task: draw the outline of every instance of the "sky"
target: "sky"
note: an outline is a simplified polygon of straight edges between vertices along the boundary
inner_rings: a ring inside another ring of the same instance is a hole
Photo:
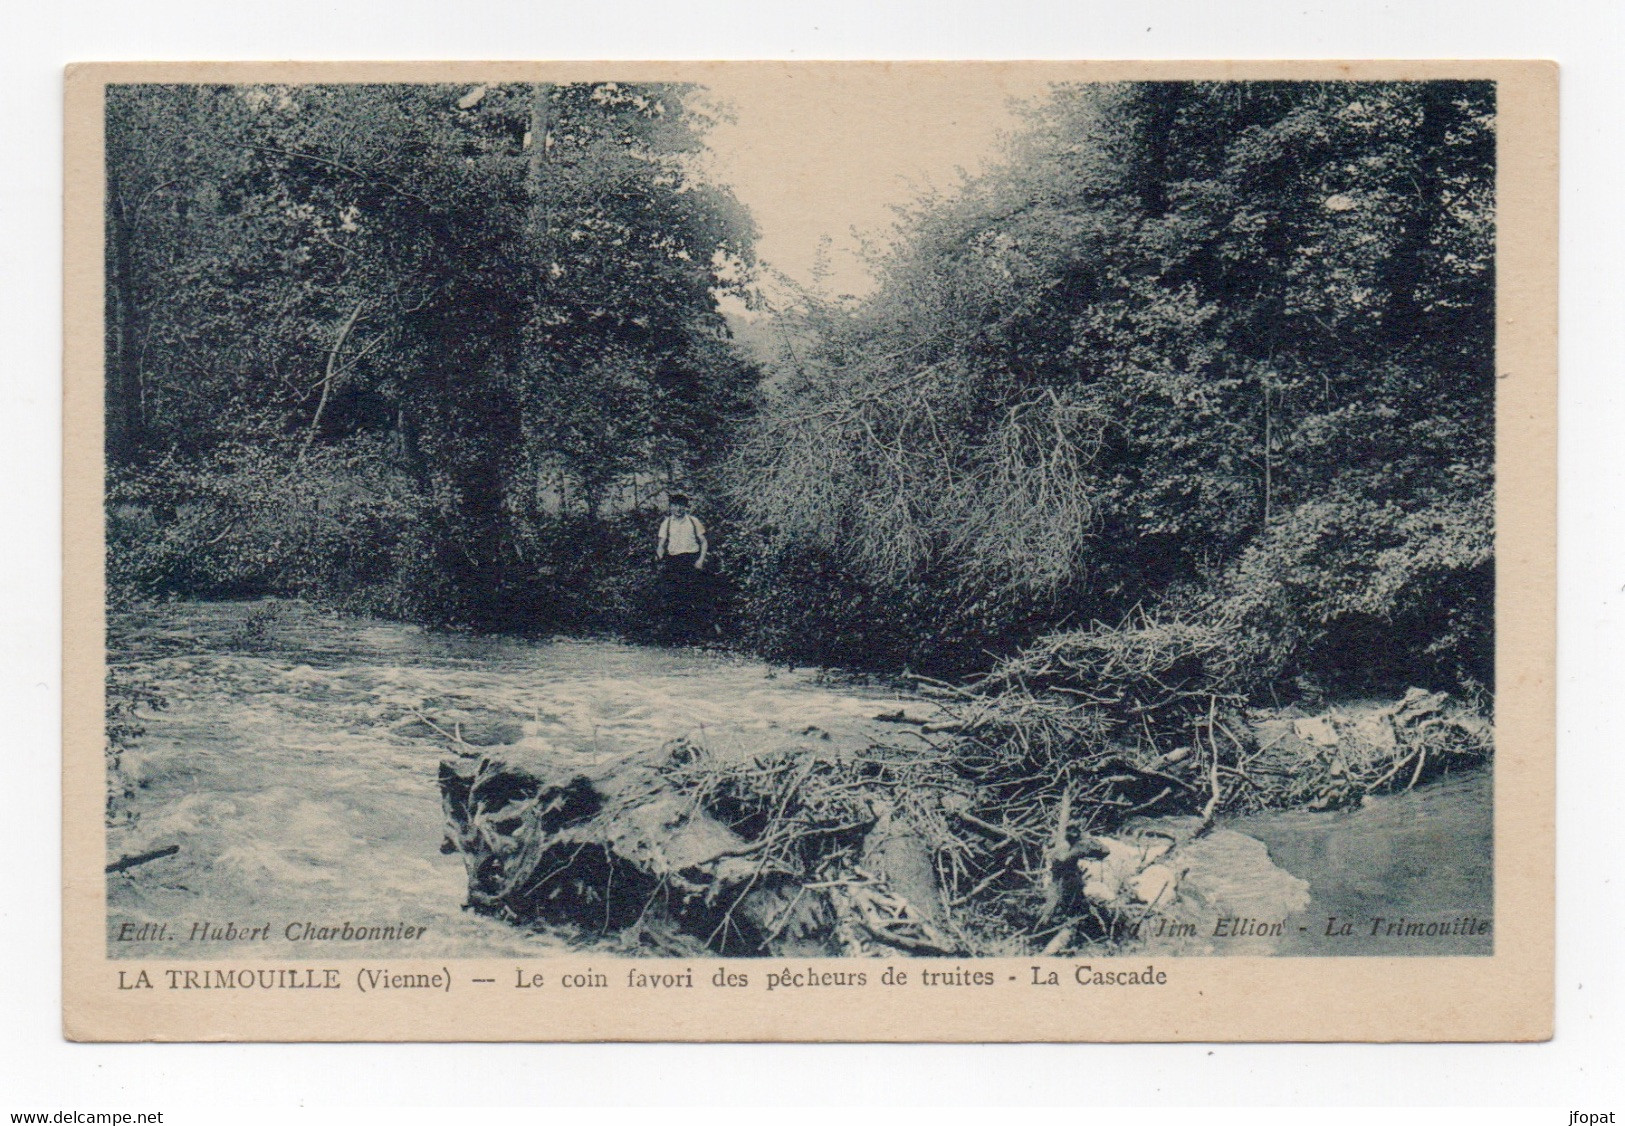
[[[706,138],[713,154],[710,176],[729,186],[753,214],[760,232],[758,259],[801,283],[811,284],[822,241],[828,238],[826,291],[862,296],[873,287],[873,277],[862,257],[863,237],[887,242],[896,209],[931,190],[950,192],[960,183],[961,169],[972,174],[998,157],[1000,136],[1020,125],[1012,103],[1042,94],[1043,86],[1017,69],[888,64],[875,66],[753,69],[746,73],[718,72],[704,81],[715,98],[731,104],[735,120],[718,125]]]

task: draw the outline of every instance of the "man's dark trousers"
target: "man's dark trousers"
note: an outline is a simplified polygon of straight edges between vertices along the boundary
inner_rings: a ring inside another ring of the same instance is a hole
[[[701,573],[694,565],[698,558],[697,552],[664,556],[661,561],[661,584],[664,596],[669,640],[678,643],[690,643],[699,632]]]

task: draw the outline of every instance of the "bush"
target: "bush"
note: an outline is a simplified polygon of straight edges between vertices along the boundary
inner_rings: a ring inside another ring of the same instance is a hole
[[[597,519],[579,514],[534,517],[521,523],[516,534],[514,563],[507,584],[510,600],[506,620],[526,631],[555,633],[614,633],[642,639],[654,636],[660,618],[653,553],[655,516],[642,511]]]
[[[110,603],[169,597],[238,598],[270,595],[296,597],[355,612],[434,624],[538,633],[614,633],[640,639],[656,638],[661,618],[653,554],[655,515],[644,510],[596,518],[584,514],[522,515],[508,510],[495,525],[480,522],[458,490],[443,478],[421,485],[396,467],[379,444],[359,441],[296,458],[255,447],[234,446],[195,462],[166,459],[144,469],[122,471],[109,480],[107,571]]]
[[[391,469],[376,443],[357,442],[341,447],[314,449],[302,460],[250,445],[229,446],[193,463],[168,457],[150,466],[113,473],[107,487],[107,574],[110,599],[115,603],[138,598],[172,596],[237,597],[273,594],[347,602],[396,581],[400,561],[417,556],[411,534],[424,517],[424,506],[407,478]]]
[[[1253,654],[1257,665],[1256,689],[1308,679],[1340,693],[1401,691],[1418,684],[1439,690],[1493,688],[1493,524],[1488,492],[1413,506],[1335,494],[1325,500],[1301,505],[1281,518],[1217,580],[1200,613],[1230,624],[1236,646]]]
[[[740,642],[772,661],[877,672],[912,671],[942,677],[960,677],[985,670],[991,661],[1012,652],[1057,618],[1057,598],[969,589],[939,570],[889,582],[868,577],[821,549],[771,551],[754,542],[758,553],[744,559],[736,613]]]

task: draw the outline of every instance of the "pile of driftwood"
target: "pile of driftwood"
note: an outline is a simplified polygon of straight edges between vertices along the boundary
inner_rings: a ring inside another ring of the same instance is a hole
[[[859,953],[881,946],[900,951],[947,954],[963,948],[945,929],[935,861],[954,844],[942,827],[941,790],[927,781],[941,767],[931,756],[880,747],[844,754],[815,740],[724,763],[696,744],[680,739],[654,754],[580,770],[545,752],[529,755],[517,749],[443,760],[440,779],[450,841],[468,865],[470,908],[521,923],[549,923],[596,935],[614,934],[674,954],[711,950],[729,955]]]
[[[1150,916],[1173,909],[1180,899],[1180,848],[1211,830],[1218,814],[1276,806],[1334,807],[1486,758],[1492,741],[1488,723],[1444,695],[1414,690],[1398,703],[1304,715],[1253,712],[1224,683],[1225,650],[1216,638],[1187,626],[1055,642],[972,687],[922,684],[923,707],[881,715],[896,738],[831,741],[815,728],[752,753],[679,739],[651,754],[583,760],[545,748],[455,746],[440,772],[449,843],[467,864],[470,908],[525,925],[544,925],[676,955],[1025,954],[1101,948],[1141,931]],[[1178,837],[1157,830],[1158,817],[1184,825]]]
[[[1445,694],[1413,688],[1397,703],[1338,706],[1311,716],[1262,715],[1254,727],[1255,747],[1240,759],[1236,773],[1249,783],[1232,804],[1237,809],[1272,807],[1331,809],[1359,802],[1367,794],[1409,789],[1426,780],[1487,761],[1494,747],[1491,721]]]
[[[1493,732],[1488,718],[1444,693],[1411,688],[1400,701],[1344,705],[1308,713],[1297,709],[1260,709],[1249,706],[1249,686],[1260,680],[1255,658],[1235,642],[1235,623],[1158,619],[1141,614],[1115,627],[1103,626],[1045,637],[965,693],[981,732],[996,739],[1059,741],[1063,758],[1072,760],[1092,743],[1113,749],[1108,759],[1143,778],[1160,778],[1168,785],[1144,804],[1161,810],[1190,804],[1201,793],[1203,814],[1277,807],[1333,808],[1375,793],[1410,787],[1446,771],[1483,763],[1493,751]]]

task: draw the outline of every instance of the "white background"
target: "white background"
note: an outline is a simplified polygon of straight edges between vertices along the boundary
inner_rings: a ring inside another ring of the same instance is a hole
[[[171,1109],[170,1121],[228,1120],[172,1113],[182,1107],[674,1102],[1200,1104],[1484,1104],[1624,1111],[1619,824],[1625,817],[1618,618],[1625,595],[1625,538],[1620,534],[1622,297],[1621,7],[1616,0],[1422,0],[1328,4],[1283,0],[914,2],[799,4],[602,0],[459,3],[454,0],[86,1],[3,8],[0,134],[0,567],[0,1060],[0,1116],[16,1110]],[[84,1046],[59,1036],[58,592],[61,69],[71,61],[123,59],[619,58],[1027,58],[1552,57],[1564,64],[1559,916],[1557,1041],[1539,1046],[1019,1046],[1003,1047],[288,1045]],[[1531,1112],[1524,1121],[1563,1123],[1567,1113]]]

